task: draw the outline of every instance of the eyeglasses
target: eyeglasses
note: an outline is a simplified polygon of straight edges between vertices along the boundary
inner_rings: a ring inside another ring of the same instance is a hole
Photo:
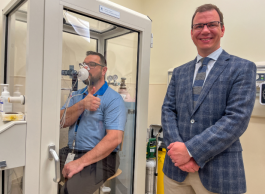
[[[106,67],[104,65],[98,64],[94,62],[91,62],[87,63],[83,62],[83,65],[85,65],[89,66],[90,69],[92,69],[96,67],[97,66]]]
[[[205,24],[209,30],[215,29],[215,28],[219,27],[219,23],[221,24],[223,23],[218,21],[214,21],[212,22],[204,23],[194,24],[192,27],[193,30],[198,31],[202,31],[202,30],[204,27]]]

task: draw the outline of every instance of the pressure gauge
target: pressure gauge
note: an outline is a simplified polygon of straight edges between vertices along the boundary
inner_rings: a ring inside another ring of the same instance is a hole
[[[113,79],[115,82],[118,78],[118,76],[117,75],[113,75]]]
[[[113,79],[113,76],[109,75],[107,78],[107,79],[110,83]]]

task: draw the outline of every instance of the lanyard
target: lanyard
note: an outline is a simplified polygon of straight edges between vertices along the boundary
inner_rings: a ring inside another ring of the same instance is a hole
[[[73,148],[72,151],[72,155],[74,153],[75,145],[76,137],[79,125],[80,121],[82,117],[83,113],[79,116],[79,117],[76,123],[75,131],[74,136],[73,145],[72,143]],[[82,100],[83,99],[87,96],[84,92],[83,94]],[[97,96],[95,93],[93,96],[97,97]]]
[[[96,97],[99,95],[102,96],[108,88],[108,85],[106,81],[105,81],[104,85],[94,94],[92,95]],[[80,121],[83,114],[83,112],[79,117],[76,123],[74,138],[72,146],[73,146],[72,154],[74,152],[76,137],[77,132]],[[85,94],[86,88],[84,88],[83,93],[83,99],[87,96],[86,92]]]

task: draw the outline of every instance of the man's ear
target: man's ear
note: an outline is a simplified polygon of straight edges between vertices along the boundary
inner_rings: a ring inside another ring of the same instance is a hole
[[[221,36],[222,38],[224,36],[225,28],[224,24],[222,28],[221,26],[221,32],[222,32]]]
[[[105,66],[106,67],[102,67],[102,74],[104,77],[107,71],[107,67]]]

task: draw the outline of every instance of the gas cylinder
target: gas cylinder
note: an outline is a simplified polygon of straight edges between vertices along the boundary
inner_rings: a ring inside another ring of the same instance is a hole
[[[156,194],[156,189],[155,178],[156,164],[156,160],[151,158],[146,160],[146,177],[145,190],[145,194]]]

